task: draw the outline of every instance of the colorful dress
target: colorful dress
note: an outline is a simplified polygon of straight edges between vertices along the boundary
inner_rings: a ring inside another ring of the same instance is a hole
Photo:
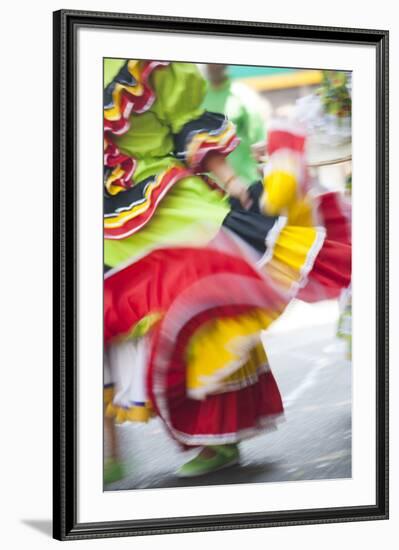
[[[338,271],[342,268],[345,275],[347,259],[351,252],[351,213],[350,204],[340,192],[317,192],[317,183],[310,178],[307,167],[306,152],[306,133],[294,123],[278,120],[271,125],[268,137],[267,147],[268,161],[264,170],[263,184],[264,192],[261,199],[263,211],[270,215],[285,215],[287,224],[296,226],[324,228],[326,245],[330,246],[334,264]],[[317,301],[324,298],[335,298],[340,295],[342,288],[346,288],[348,284],[343,284],[341,290],[337,284],[330,285],[327,281],[327,273],[325,280],[313,281],[299,292],[299,297],[308,301]]]
[[[323,279],[332,287],[348,286],[350,275],[350,259],[342,272],[335,271],[331,257],[334,247],[327,243],[323,228],[287,226],[282,217],[264,215],[255,205],[251,212],[232,208],[227,198],[204,173],[203,161],[209,151],[217,151],[226,156],[238,145],[234,127],[224,115],[206,112],[201,108],[206,84],[193,64],[129,60],[105,60],[104,139],[104,212],[105,262],[109,268],[104,281],[104,327],[106,358],[106,412],[120,422],[128,420],[146,420],[153,414],[158,414],[173,437],[184,446],[233,443],[250,436],[273,424],[283,411],[281,396],[269,366],[260,335],[281,313],[298,290],[312,281]],[[326,276],[325,265],[332,266]]]

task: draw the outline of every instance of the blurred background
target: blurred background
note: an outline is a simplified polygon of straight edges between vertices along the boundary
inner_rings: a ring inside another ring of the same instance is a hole
[[[289,114],[296,102],[298,98],[308,95],[318,87],[322,81],[322,71],[318,70],[309,70],[285,68],[230,65],[227,68],[227,73],[230,79],[243,83],[259,94],[264,103],[269,116],[275,115]],[[201,65],[202,72],[206,70],[204,65]]]
[[[235,65],[199,64],[199,69],[208,81],[208,93],[205,107],[209,110],[222,111],[233,120],[239,128],[240,110],[237,106],[229,107],[229,98],[220,89],[220,84],[212,79],[214,68],[224,68],[224,72],[229,82],[230,96],[239,97],[238,102],[257,119],[262,118],[265,133],[273,118],[292,120],[296,119],[308,128],[307,152],[310,169],[325,189],[347,191],[347,181],[351,174],[351,118],[350,106],[345,105],[345,97],[339,95],[344,87],[351,89],[351,74],[337,71]],[[327,77],[337,78],[337,84],[327,83]],[[343,106],[350,109],[346,112],[341,112]]]

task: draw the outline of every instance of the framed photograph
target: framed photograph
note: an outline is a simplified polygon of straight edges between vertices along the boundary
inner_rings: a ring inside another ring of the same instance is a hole
[[[64,540],[381,519],[388,519],[388,31],[63,10],[54,13],[54,538]]]

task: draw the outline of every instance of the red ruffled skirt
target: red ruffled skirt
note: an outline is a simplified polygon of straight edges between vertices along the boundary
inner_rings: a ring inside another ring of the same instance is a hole
[[[206,248],[171,248],[159,249],[106,277],[104,288],[104,330],[106,347],[115,346],[121,341],[146,335],[148,349],[144,371],[147,401],[164,422],[171,435],[184,446],[231,443],[251,436],[266,428],[272,427],[283,412],[282,400],[259,336],[282,312],[292,298],[308,290],[312,299],[323,298],[350,284],[350,245],[329,241],[322,229],[290,227],[280,223],[272,233],[265,256],[254,266],[243,255],[244,245],[237,246],[237,238],[223,237],[223,251],[212,245]],[[122,402],[117,405],[128,410],[132,403]]]
[[[334,242],[351,245],[351,209],[350,204],[340,192],[328,192],[320,195],[315,200],[316,216],[318,224],[322,226],[326,229],[326,235],[328,239]]]

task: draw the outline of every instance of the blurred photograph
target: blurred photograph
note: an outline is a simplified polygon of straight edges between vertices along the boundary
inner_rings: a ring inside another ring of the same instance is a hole
[[[107,58],[103,59],[104,218],[104,491],[216,485],[342,479],[352,477],[351,260],[351,192],[352,186],[351,73],[342,71]]]

